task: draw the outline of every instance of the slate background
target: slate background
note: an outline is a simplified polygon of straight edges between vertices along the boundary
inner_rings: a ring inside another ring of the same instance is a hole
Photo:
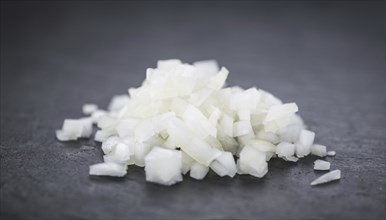
[[[1,127],[0,153],[1,157],[0,206],[1,219],[128,218],[222,218],[301,219],[306,218],[385,219],[385,1],[293,2],[269,1],[153,2],[89,2],[85,1],[71,2],[41,2],[1,1]],[[300,112],[311,129],[317,133],[316,141],[337,151],[337,157],[326,159],[332,162],[332,169],[341,169],[343,177],[340,181],[317,187],[310,187],[308,183],[321,174],[312,170],[313,157],[302,160],[296,165],[273,159],[269,164],[270,171],[262,180],[244,175],[233,178],[220,178],[211,174],[202,182],[186,177],[182,183],[169,188],[145,182],[143,168],[131,167],[124,179],[88,177],[88,165],[102,161],[100,146],[91,140],[82,140],[78,142],[60,143],[55,139],[54,130],[60,127],[63,119],[80,116],[82,104],[89,101],[105,108],[113,94],[125,93],[128,87],[139,86],[145,75],[145,68],[155,66],[157,59],[179,58],[187,62],[206,59],[216,59],[231,70],[228,84],[246,87],[258,86],[271,92],[286,101],[296,101],[300,107]],[[82,144],[92,148],[81,148]]]

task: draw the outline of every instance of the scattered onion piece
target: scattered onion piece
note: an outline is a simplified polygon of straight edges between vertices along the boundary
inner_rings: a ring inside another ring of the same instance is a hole
[[[311,183],[312,186],[321,184],[329,182],[336,180],[339,180],[341,177],[341,171],[339,170],[333,170],[335,171],[331,171],[319,177],[313,181]]]

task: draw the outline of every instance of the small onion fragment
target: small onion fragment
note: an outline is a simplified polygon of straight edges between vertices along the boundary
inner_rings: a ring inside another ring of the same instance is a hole
[[[314,170],[329,170],[330,168],[330,162],[325,161],[321,160],[316,160],[314,163]]]
[[[91,175],[106,176],[110,176],[121,177],[125,175],[126,175],[126,166],[114,163],[98,163],[100,164],[95,164],[90,166],[90,169],[89,174]]]
[[[325,157],[327,154],[326,146],[317,144],[313,144],[311,147],[311,153],[314,155],[321,157]]]
[[[98,110],[98,106],[95,104],[85,104],[82,106],[82,110],[83,114],[88,115],[90,115],[97,110]]]
[[[313,181],[311,182],[311,186],[317,185],[329,182],[336,180],[339,180],[341,177],[341,171],[339,170],[333,170],[335,171],[331,171],[319,177]]]

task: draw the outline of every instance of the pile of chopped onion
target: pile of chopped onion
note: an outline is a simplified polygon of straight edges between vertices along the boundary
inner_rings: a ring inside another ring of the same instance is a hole
[[[113,97],[107,111],[99,109],[96,104],[85,104],[82,109],[86,117],[79,119],[65,119],[61,130],[56,131],[57,140],[66,141],[92,136],[92,125],[96,124],[99,129],[95,134],[94,140],[102,142],[103,158],[104,162],[90,166],[90,175],[125,176],[129,165],[145,167],[146,180],[165,185],[171,185],[183,180],[183,175],[189,174],[193,179],[202,180],[210,170],[220,176],[233,177],[237,174],[247,174],[261,178],[268,172],[268,162],[271,158],[278,157],[286,161],[297,162],[299,158],[312,154],[320,157],[333,156],[335,152],[327,152],[326,146],[314,144],[315,133],[306,129],[301,117],[297,115],[298,107],[295,103],[285,103],[266,91],[255,88],[243,89],[239,87],[224,87],[229,72],[225,67],[219,68],[216,61],[199,61],[191,65],[183,63],[178,59],[158,61],[157,68],[147,68],[146,79],[139,88],[128,88],[128,95],[118,95]],[[319,160],[315,162],[315,170],[330,170],[330,163]],[[312,185],[340,178],[340,171],[334,173],[319,181],[314,181]]]

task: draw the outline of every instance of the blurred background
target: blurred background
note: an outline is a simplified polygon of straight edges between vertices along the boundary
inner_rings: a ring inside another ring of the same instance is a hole
[[[1,131],[0,152],[1,158],[0,205],[2,218],[214,218],[358,218],[362,219],[385,218],[385,1],[126,1],[1,1]],[[329,146],[339,153],[333,160],[334,167],[342,170],[343,177],[340,182],[317,188],[309,188],[309,182],[319,175],[310,168],[314,158],[292,165],[279,161],[273,161],[267,176],[260,180],[244,176],[225,180],[210,174],[203,183],[187,178],[181,184],[168,188],[146,183],[143,168],[130,168],[128,176],[123,179],[93,179],[88,176],[88,165],[101,161],[101,149],[93,140],[70,143],[56,142],[53,131],[60,127],[64,118],[80,117],[82,103],[95,103],[105,108],[113,95],[126,93],[128,87],[138,87],[145,77],[145,69],[156,65],[156,60],[177,58],[187,62],[209,59],[215,59],[230,70],[228,84],[246,88],[255,86],[269,91],[285,101],[297,101],[306,123],[317,135],[316,141]],[[83,151],[79,149],[82,144],[93,146],[95,150]]]

